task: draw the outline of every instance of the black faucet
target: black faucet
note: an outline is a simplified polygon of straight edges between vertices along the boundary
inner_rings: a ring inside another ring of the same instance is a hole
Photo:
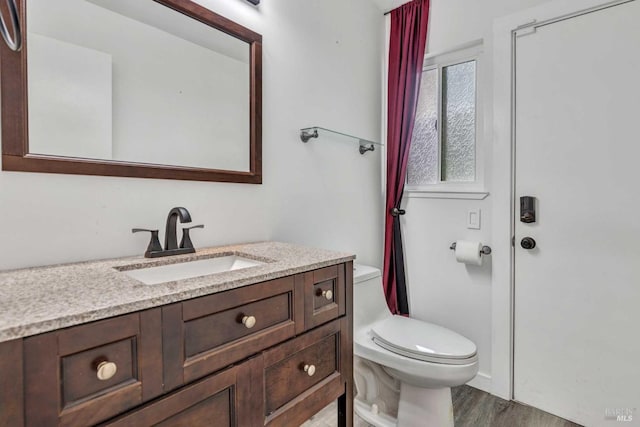
[[[151,233],[151,240],[145,253],[145,257],[150,258],[160,257],[183,254],[194,253],[195,249],[190,238],[189,230],[196,228],[204,228],[204,225],[199,225],[183,228],[183,235],[179,247],[177,241],[177,221],[179,217],[181,223],[190,223],[192,219],[187,209],[183,207],[175,207],[169,211],[166,223],[165,240],[164,250],[159,241],[158,234],[158,230],[152,230],[137,228],[132,229],[133,233],[145,231]]]
[[[166,221],[165,242],[165,250],[171,250],[178,249],[177,238],[177,230],[176,230],[178,215],[180,218],[180,223],[191,223],[192,219],[187,209],[182,207],[174,207],[169,213]]]

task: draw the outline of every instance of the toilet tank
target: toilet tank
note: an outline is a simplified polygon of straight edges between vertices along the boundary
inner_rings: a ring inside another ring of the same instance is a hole
[[[354,264],[354,274],[353,278],[354,286],[354,330],[358,330],[375,322],[391,316],[391,314],[386,303],[382,286],[382,279],[380,270],[374,267],[358,264]]]

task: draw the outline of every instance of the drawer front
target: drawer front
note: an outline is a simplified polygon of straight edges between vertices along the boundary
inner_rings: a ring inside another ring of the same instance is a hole
[[[212,295],[173,305],[163,308],[163,329],[165,377],[165,386],[171,389],[207,375],[294,336],[296,327],[297,317],[303,316],[295,307],[295,289],[293,276],[279,279]]]
[[[310,329],[339,317],[345,314],[346,289],[345,282],[345,265],[341,264],[324,268],[310,272],[304,274],[305,302],[305,328]]]
[[[268,416],[281,409],[312,388],[333,381],[341,382],[341,359],[340,355],[341,341],[340,321],[334,321],[264,353],[265,367],[264,375],[265,393],[265,415]]]
[[[136,357],[137,346],[136,331],[129,331],[135,335],[125,339],[84,351],[61,357],[62,397],[62,407],[69,407],[85,399],[99,394],[110,388],[120,388],[138,382],[139,376]],[[115,366],[115,373],[107,371]],[[102,380],[99,376],[102,371]]]
[[[289,291],[256,302],[243,305],[192,320],[185,321],[185,354],[188,359],[198,354],[248,336],[259,333],[264,330],[279,324],[285,323],[292,320],[291,297]],[[242,322],[244,318],[246,325]]]
[[[162,350],[161,335],[159,330],[161,322],[161,310],[154,309],[28,338],[24,340],[26,424],[35,426],[48,425],[83,426],[99,422],[131,408],[162,393],[162,364],[159,355]]]
[[[208,427],[213,425],[223,427],[262,426],[261,414],[257,411],[253,410],[255,406],[251,400],[257,398],[257,404],[260,405],[260,395],[254,391],[260,389],[262,361],[258,359],[253,359],[187,386],[163,398],[103,424],[110,427],[149,426],[176,427],[180,426],[197,427]]]

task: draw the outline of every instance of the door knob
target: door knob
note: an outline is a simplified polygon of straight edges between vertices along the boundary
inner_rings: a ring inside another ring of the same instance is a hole
[[[521,240],[521,246],[523,249],[530,250],[535,248],[536,246],[536,242],[533,238],[529,237],[526,237]]]

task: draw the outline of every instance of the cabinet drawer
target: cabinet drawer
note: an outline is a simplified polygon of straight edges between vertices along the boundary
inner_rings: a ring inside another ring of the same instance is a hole
[[[255,407],[250,400],[260,396],[255,391],[260,387],[262,365],[260,359],[253,359],[228,369],[185,387],[165,397],[122,416],[116,418],[102,425],[103,427],[156,426],[168,427],[173,426],[204,427],[213,425],[223,427],[257,426],[262,424],[261,414],[247,409]]]
[[[135,406],[162,393],[162,361],[160,355],[162,348],[160,329],[161,315],[159,308],[27,338],[24,342],[25,362],[25,388],[26,424],[35,426],[48,425],[89,425],[106,419]]]
[[[61,357],[62,400],[63,406],[68,406],[101,393],[113,387],[122,388],[137,381],[137,362],[136,357],[137,337],[134,335],[118,341],[100,346],[92,349]],[[128,333],[135,333],[133,330]]]
[[[280,279],[216,294],[169,306],[163,308],[163,340],[165,344],[165,386],[173,388],[216,371],[262,350],[294,336],[296,321],[294,277],[287,277]]]
[[[345,265],[341,264],[324,268],[310,272],[304,274],[305,302],[305,328],[310,329],[324,323],[337,318],[345,314],[346,287],[345,286]]]
[[[335,399],[344,392],[344,382],[341,375],[343,360],[341,356],[341,348],[344,344],[341,327],[347,324],[343,321],[336,320],[264,353],[264,407],[267,424],[283,416],[290,417],[297,412],[302,420],[308,418]],[[294,407],[305,400],[304,410],[309,413],[301,413],[301,409]]]

